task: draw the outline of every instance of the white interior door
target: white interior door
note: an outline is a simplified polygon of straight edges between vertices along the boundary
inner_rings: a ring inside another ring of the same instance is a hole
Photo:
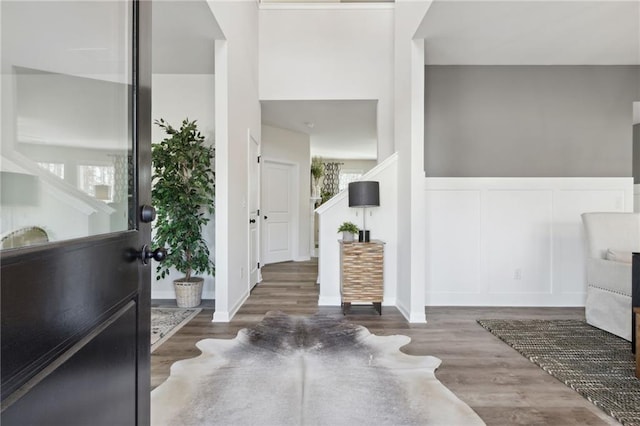
[[[260,244],[260,218],[259,220],[260,212],[260,151],[260,147],[258,142],[249,132],[248,139],[249,149],[248,166],[249,174],[249,251],[249,291],[261,280],[260,273],[260,256],[259,252]]]
[[[293,260],[293,217],[292,184],[294,165],[264,161],[262,167],[262,205],[263,249],[262,253],[264,264]]]

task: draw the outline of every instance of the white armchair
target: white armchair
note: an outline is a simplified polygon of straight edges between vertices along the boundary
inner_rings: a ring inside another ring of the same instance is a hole
[[[586,319],[587,323],[621,337],[627,340],[631,340],[631,313],[632,275],[631,252],[640,250],[640,213],[620,213],[586,213],[582,214],[587,246],[586,274],[587,282],[587,296],[585,310]]]

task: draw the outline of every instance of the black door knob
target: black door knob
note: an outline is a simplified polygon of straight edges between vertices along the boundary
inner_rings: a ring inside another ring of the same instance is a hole
[[[146,244],[141,249],[138,255],[144,265],[148,264],[148,259],[154,258],[153,259],[160,262],[166,259],[167,255],[167,252],[165,248],[158,248],[152,251]]]
[[[248,222],[252,223],[256,223],[256,220],[254,219],[250,219],[250,221]]]
[[[264,218],[266,220],[269,218],[265,215]]]
[[[156,211],[154,207],[147,205],[142,205],[140,209],[140,220],[144,223],[149,223],[156,219]]]

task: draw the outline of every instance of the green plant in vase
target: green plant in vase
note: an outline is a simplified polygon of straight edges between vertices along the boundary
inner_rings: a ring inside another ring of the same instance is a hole
[[[199,131],[195,121],[183,120],[179,130],[160,118],[154,122],[165,131],[167,137],[159,143],[152,145],[152,169],[153,175],[152,202],[157,211],[157,217],[154,227],[154,244],[158,247],[169,248],[164,262],[157,265],[157,279],[168,276],[171,266],[186,276],[174,281],[178,305],[183,307],[200,305],[203,279],[193,274],[208,273],[215,276],[215,266],[210,257],[210,253],[201,230],[210,220],[207,214],[214,214],[215,186],[215,173],[212,167],[215,152],[213,147],[205,145],[205,139]]]
[[[351,222],[345,222],[338,228],[338,232],[342,232],[343,234],[343,241],[346,242],[352,242],[354,239],[354,234],[358,234],[359,230],[358,226]]]

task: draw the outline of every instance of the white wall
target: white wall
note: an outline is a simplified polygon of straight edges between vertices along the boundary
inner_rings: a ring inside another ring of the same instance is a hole
[[[385,241],[384,254],[384,305],[395,305],[397,292],[397,258],[398,254],[397,225],[398,218],[397,213],[398,194],[397,190],[398,160],[397,155],[393,155],[381,163],[364,176],[362,180],[371,180],[378,181],[380,185],[380,206],[366,210],[366,223],[372,239]],[[343,222],[350,221],[362,228],[362,208],[348,208],[348,191],[343,191],[317,209],[319,220],[320,233],[319,250],[319,278],[320,288],[319,305],[341,306],[340,287],[339,240],[343,236],[336,231]]]
[[[216,40],[215,74],[216,142],[216,222],[215,226],[216,242],[215,254],[216,262],[216,309],[213,321],[229,321],[249,295],[249,228],[248,193],[248,131],[260,143],[261,119],[258,95],[258,7],[255,1],[208,1],[209,5],[225,36],[225,40]]]
[[[633,178],[427,178],[423,181],[427,199],[426,212],[426,250],[424,257],[426,264],[425,305],[520,306],[584,306],[586,290],[583,233],[580,213],[594,211],[633,211]]]
[[[152,95],[152,121],[162,118],[177,128],[184,119],[197,120],[199,130],[205,138],[208,144],[215,145],[215,107],[214,103],[215,83],[213,74],[153,74],[152,79],[153,90]],[[155,144],[167,136],[162,129],[154,124],[152,128],[152,140]]]
[[[382,161],[395,151],[393,133],[393,49],[394,13],[392,4],[379,4],[267,5],[261,4],[260,9],[260,47],[259,58],[260,100],[267,100],[378,99],[378,161]]]
[[[398,181],[398,220],[397,239],[403,243],[399,245],[397,261],[398,283],[397,307],[409,321],[418,323],[425,322],[424,305],[424,262],[430,260],[420,256],[424,251],[425,222],[424,217],[425,196],[422,189],[424,144],[420,142],[424,137],[423,113],[424,109],[424,40],[413,40],[414,34],[425,14],[431,5],[431,1],[406,1],[400,0],[395,3],[394,64],[395,87],[394,127],[395,146],[399,156]]]
[[[38,187],[37,205],[30,206],[18,205],[7,205],[2,207],[2,216],[0,222],[0,234],[3,236],[20,228],[36,226],[42,228],[47,232],[49,241],[59,241],[113,232],[111,225],[111,217],[120,213],[105,203],[97,200],[45,171],[33,163],[30,158],[20,155],[13,155],[11,160],[2,156],[2,171],[27,174],[37,179]],[[118,232],[124,228],[115,228]]]
[[[153,74],[152,79],[152,117],[154,121],[162,118],[177,129],[184,119],[197,120],[198,127],[206,139],[207,144],[214,145],[215,119],[214,99],[215,87],[214,74]],[[164,279],[156,280],[156,262],[152,260],[152,299],[175,299],[172,281],[185,275],[174,270]],[[204,228],[203,233],[212,257],[215,251],[215,224],[213,220]],[[203,290],[203,299],[215,299],[215,277],[203,275],[205,279]],[[152,143],[158,143],[167,136],[161,128],[154,124],[152,128]]]
[[[132,44],[123,35],[128,33],[124,27],[129,21],[126,17],[130,12],[129,4],[122,2],[58,2],[7,1],[2,3],[3,18],[0,27],[3,36],[2,55],[2,75],[10,75],[12,65],[40,70],[123,83],[129,83],[131,62],[118,60],[118,58],[130,57],[128,50]],[[93,45],[102,47],[90,53],[76,47],[83,42],[88,43],[89,39]],[[86,55],[91,55],[92,60],[87,60]]]
[[[296,178],[298,182],[298,206],[296,212],[298,219],[298,237],[295,261],[310,260],[310,254],[309,250],[310,226],[310,140],[309,135],[262,124],[262,158],[266,160],[283,161],[298,165],[297,169],[299,172]]]

